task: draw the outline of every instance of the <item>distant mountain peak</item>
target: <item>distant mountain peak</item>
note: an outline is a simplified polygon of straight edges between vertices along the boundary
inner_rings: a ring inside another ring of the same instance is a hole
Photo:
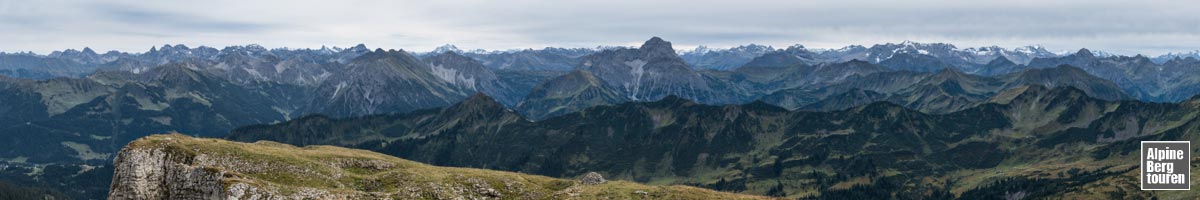
[[[357,61],[366,61],[380,59],[396,58],[404,60],[410,59],[416,61],[420,61],[414,57],[413,57],[403,50],[385,50],[381,48],[378,48],[373,51],[368,51],[357,57],[352,60]]]
[[[158,67],[153,68],[146,74],[150,75],[145,77],[147,81],[165,81],[177,83],[190,83],[202,81],[208,75],[198,70],[196,63],[186,61],[184,62],[171,62]]]
[[[804,50],[807,48],[803,45],[799,44],[794,44],[790,46],[789,46],[786,48],[784,48],[788,51],[799,50]]]
[[[162,51],[170,53],[178,53],[183,51],[187,51],[191,49],[187,46],[182,44],[171,45],[169,44],[165,44],[157,50]]]
[[[463,55],[457,52],[450,51],[446,51],[446,52],[435,53],[432,57],[437,58],[458,59],[462,59],[475,60],[471,58]]]
[[[520,116],[492,97],[481,92],[477,92],[469,97],[447,108],[443,111],[445,115],[451,118],[461,119],[465,116],[493,116],[487,118],[500,119],[491,117]]]
[[[350,49],[348,50],[359,50],[357,51],[370,50],[363,44],[361,43],[354,46]]]
[[[1057,56],[1055,53],[1051,52],[1040,45],[1029,45],[1025,46],[1012,49],[1016,52],[1034,55],[1053,56]]]
[[[1020,72],[1013,77],[1015,81],[1008,83],[1011,85],[1041,85],[1049,88],[1064,87],[1072,87],[1084,91],[1089,96],[1106,100],[1120,100],[1133,98],[1127,94],[1116,84],[1111,81],[1094,76],[1080,68],[1070,65],[1063,64],[1050,68],[1038,68],[1028,69]]]
[[[978,79],[982,77],[980,77],[968,74],[959,70],[951,68],[946,68],[939,71],[928,80],[938,83],[955,82],[970,82]]]
[[[672,54],[676,54],[675,53],[670,42],[664,40],[659,37],[655,36],[645,42],[639,49],[646,52],[658,53],[667,52]]]
[[[1082,89],[1070,86],[1056,86],[1052,88],[1051,87],[1039,84],[1030,84],[1022,88],[1015,88],[1000,92],[1002,93],[1009,92],[1020,92],[1012,98],[1019,99],[1023,98],[1028,99],[1042,98],[1066,100],[1069,99],[1079,100],[1092,99],[1096,99],[1095,97],[1091,96]],[[996,98],[1006,96],[1002,94],[988,101],[1007,104],[1012,102],[1010,101],[1014,99],[998,99]]]
[[[431,53],[435,53],[454,52],[459,52],[463,51],[456,46],[451,44],[444,44],[444,45],[436,47]]]
[[[1171,65],[1177,65],[1189,63],[1200,62],[1196,57],[1183,57],[1175,56],[1165,62],[1164,63],[1164,64]]]
[[[661,43],[665,43],[669,44],[669,42],[667,42],[661,38],[657,36],[652,36],[651,38],[646,41],[643,45],[644,46],[647,44],[654,44]]]
[[[680,50],[679,54],[694,54],[701,55],[711,53],[726,53],[730,52],[743,53],[757,53],[775,51],[775,49],[768,45],[762,45],[751,43],[752,44],[741,45],[725,49],[717,48],[711,48],[704,45],[700,45],[693,49],[689,50]]]
[[[1011,63],[1012,64],[1016,64],[1004,56],[998,56],[998,57],[989,62],[987,65],[1001,65],[999,64],[1007,65]]]
[[[711,49],[704,45],[700,45],[690,51],[685,52],[681,52],[681,54],[684,53],[690,53],[703,54],[708,53],[712,50]]]
[[[729,50],[733,51],[750,52],[759,52],[774,51],[774,48],[770,46],[766,45],[762,45],[756,44],[751,43],[751,44],[737,46],[737,47],[730,48]]]
[[[1010,104],[1013,100],[1024,97],[1037,96],[1047,93],[1048,88],[1041,84],[1027,84],[1007,89],[1000,91],[996,94],[986,100],[988,102],[1002,104]]]
[[[1094,53],[1086,48],[1081,48],[1081,49],[1077,51],[1074,55],[1081,56],[1090,57],[1094,57],[1095,55]]]
[[[904,48],[915,49],[919,49],[933,47],[942,47],[950,49],[957,49],[957,47],[951,44],[943,43],[924,43],[907,40],[905,40],[900,43],[896,44],[897,43],[888,43],[883,46],[898,46]]]

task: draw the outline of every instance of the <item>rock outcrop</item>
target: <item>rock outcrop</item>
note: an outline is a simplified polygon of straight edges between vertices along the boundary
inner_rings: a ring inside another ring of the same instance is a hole
[[[220,171],[207,170],[202,167],[194,166],[172,161],[168,154],[160,149],[126,149],[121,152],[115,162],[116,171],[123,173],[115,173],[111,189],[109,199],[219,199],[223,194],[224,187],[220,181],[223,175]]]
[[[684,186],[648,186],[620,181],[606,181],[597,173],[589,173],[579,182],[569,180],[507,172],[462,168],[436,167],[368,151],[326,146],[297,147],[273,142],[242,143],[215,139],[194,138],[178,134],[149,136],[132,142],[121,151],[115,162],[115,173],[108,199],[632,199],[758,199],[762,197],[738,195]]]
[[[582,184],[589,185],[597,185],[602,184],[606,181],[601,174],[600,174],[596,172],[590,172],[586,174],[580,180]]]

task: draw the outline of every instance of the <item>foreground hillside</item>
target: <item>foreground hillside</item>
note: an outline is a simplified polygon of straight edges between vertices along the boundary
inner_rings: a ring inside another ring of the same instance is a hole
[[[650,186],[621,181],[604,181],[590,177],[577,181],[514,173],[475,169],[432,166],[368,151],[328,146],[297,147],[273,142],[242,143],[213,139],[201,139],[178,134],[149,136],[136,140],[123,149],[116,159],[116,170],[109,199],[371,199],[467,199],[490,198],[515,199],[764,199],[760,197],[724,193],[684,186]]]

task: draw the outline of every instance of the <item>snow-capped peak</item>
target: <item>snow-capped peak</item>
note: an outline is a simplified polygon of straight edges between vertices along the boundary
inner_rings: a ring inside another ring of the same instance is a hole
[[[678,53],[680,54],[705,54],[711,51],[707,46],[703,45],[700,45],[698,46],[692,50],[680,50],[682,51]]]
[[[435,53],[454,52],[463,52],[457,46],[450,44],[444,44],[444,45],[436,47],[431,53]]]

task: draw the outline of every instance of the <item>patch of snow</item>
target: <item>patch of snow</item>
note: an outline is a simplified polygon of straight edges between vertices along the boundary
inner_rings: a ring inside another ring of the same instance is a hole
[[[708,46],[702,45],[698,45],[695,49],[691,50],[687,50],[681,49],[677,51],[677,54],[682,55],[686,55],[690,54],[701,55],[708,53],[712,50],[707,47]]]
[[[1014,49],[1015,52],[1017,52],[1025,54],[1032,54],[1036,51],[1033,49],[1037,47],[1031,46],[1025,46],[1023,47],[1019,47]]]

